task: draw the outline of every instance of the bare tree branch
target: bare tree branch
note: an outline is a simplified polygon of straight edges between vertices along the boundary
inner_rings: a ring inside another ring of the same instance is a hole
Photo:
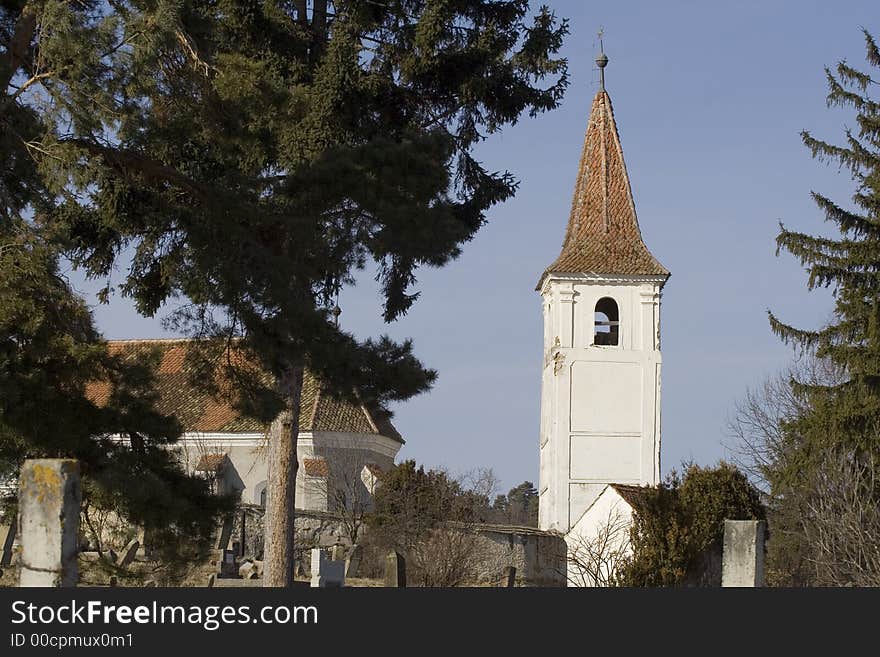
[[[616,584],[620,567],[631,554],[630,520],[617,509],[611,508],[607,518],[592,536],[574,535],[569,536],[566,574],[570,585],[585,587],[608,587]]]

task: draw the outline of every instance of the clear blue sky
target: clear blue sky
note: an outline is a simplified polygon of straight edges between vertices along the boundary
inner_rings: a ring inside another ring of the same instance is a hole
[[[432,392],[395,407],[395,423],[408,441],[399,456],[461,472],[480,466],[493,467],[506,489],[528,478],[537,484],[540,373],[542,333],[539,298],[534,289],[539,274],[556,257],[563,238],[590,101],[596,90],[596,29],[605,27],[606,85],[612,98],[644,239],[652,251],[673,273],[662,296],[662,456],[664,473],[686,458],[709,464],[724,456],[725,423],[738,396],[787,363],[792,355],[769,330],[765,312],[771,308],[786,321],[807,327],[826,320],[832,305],[827,291],[807,293],[803,269],[789,256],[776,257],[774,240],[779,221],[803,231],[829,230],[808,194],[813,188],[846,203],[854,188],[846,174],[812,160],[798,137],[802,128],[836,141],[853,118],[840,110],[826,108],[824,67],[844,58],[857,65],[865,64],[860,25],[880,36],[880,8],[875,1],[615,2],[549,1],[549,5],[572,24],[564,51],[570,62],[571,84],[560,110],[524,121],[481,146],[479,156],[490,169],[510,169],[522,182],[515,199],[491,211],[488,224],[457,261],[441,270],[423,270],[418,287],[423,295],[409,315],[391,327],[382,326],[377,288],[369,275],[341,298],[343,326],[363,337],[384,332],[414,339],[418,355],[441,374]],[[157,319],[140,319],[124,299],[115,298],[110,306],[95,307],[98,325],[109,339],[165,336]],[[79,282],[78,288],[87,293],[96,286]]]

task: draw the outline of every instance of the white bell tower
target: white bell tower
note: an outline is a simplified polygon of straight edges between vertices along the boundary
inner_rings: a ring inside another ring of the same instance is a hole
[[[660,475],[660,294],[670,272],[652,256],[642,240],[609,95],[604,89],[604,68],[608,60],[602,53],[596,61],[600,69],[600,89],[593,100],[565,239],[559,258],[544,271],[537,288],[542,297],[544,329],[540,446],[539,527],[568,533],[608,484],[658,484]]]

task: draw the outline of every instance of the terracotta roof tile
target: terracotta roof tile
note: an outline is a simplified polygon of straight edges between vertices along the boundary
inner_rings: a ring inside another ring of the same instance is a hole
[[[638,511],[644,507],[651,491],[656,489],[650,486],[643,486],[620,484],[609,484],[632,508]]]
[[[554,263],[546,269],[538,284],[550,273],[588,273],[634,275],[668,276],[669,272],[649,251],[642,239],[610,98],[605,90],[600,90],[594,98],[586,132],[584,146],[579,166],[569,221],[561,253]]]
[[[223,468],[227,461],[227,453],[211,453],[209,454],[203,454],[200,458],[195,468],[196,471],[209,472],[216,472]]]
[[[109,342],[110,351],[132,361],[140,362],[152,358],[158,361],[157,382],[158,401],[156,407],[161,413],[177,417],[186,432],[251,433],[262,432],[268,429],[265,425],[236,411],[225,396],[215,397],[192,383],[186,368],[187,340],[126,340]],[[316,378],[308,370],[304,376],[298,428],[302,431],[316,431],[379,434],[404,443],[402,438],[390,422],[386,411],[338,400],[320,390]],[[111,392],[109,383],[98,381],[87,384],[87,396],[99,406],[107,403]],[[228,381],[220,386],[232,386]]]
[[[317,477],[327,477],[329,474],[329,468],[327,462],[324,458],[313,458],[315,459],[303,458],[303,468],[306,475]]]

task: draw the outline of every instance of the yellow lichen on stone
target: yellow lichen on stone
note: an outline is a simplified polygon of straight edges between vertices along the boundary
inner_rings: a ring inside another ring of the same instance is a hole
[[[30,476],[25,481],[24,492],[32,494],[40,504],[50,498],[60,496],[62,481],[61,476],[57,469],[36,462],[30,470]]]

